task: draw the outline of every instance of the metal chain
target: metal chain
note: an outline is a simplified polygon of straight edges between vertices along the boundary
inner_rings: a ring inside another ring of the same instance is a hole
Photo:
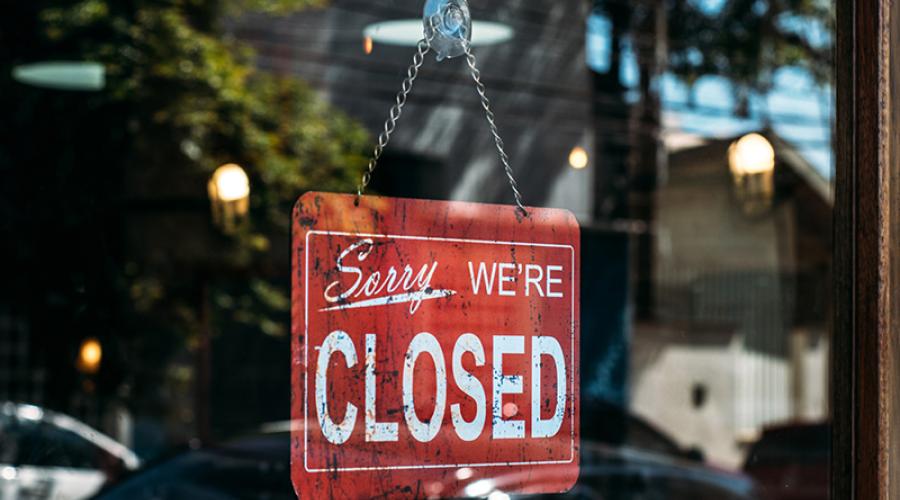
[[[495,122],[495,116],[491,109],[489,100],[486,94],[486,88],[484,84],[481,80],[481,74],[476,65],[476,58],[471,49],[471,45],[466,43],[464,48],[467,61],[478,94],[492,135],[507,177],[514,196],[517,207],[526,218],[529,215],[524,206],[519,188],[512,169],[509,162],[509,158],[504,148],[504,142],[500,136],[498,128]]]
[[[357,188],[357,203],[370,182],[372,175],[383,152],[390,141],[391,136],[401,115],[419,71],[430,49],[430,44],[435,35],[435,24],[440,18],[436,16],[431,18],[432,30],[426,30],[426,38],[421,39],[417,44],[412,64],[407,68],[407,77],[402,81],[401,89],[396,95],[394,104],[391,108],[371,158]],[[465,43],[464,48],[467,62],[488,123],[506,175],[513,193],[518,210],[527,218],[528,214],[525,208],[517,183],[495,121],[495,116],[491,109],[485,86],[481,80],[481,75],[476,65],[476,59],[469,43]]]
[[[371,177],[384,150],[390,141],[391,136],[402,113],[403,108],[406,103],[408,95],[411,91],[415,80],[427,54],[430,50],[430,43],[434,35],[432,30],[430,36],[419,40],[412,64],[407,68],[407,77],[402,81],[401,89],[396,95],[394,105],[390,108],[389,117],[385,120],[383,131],[379,134],[378,141],[367,167],[358,185],[356,204],[371,181]]]

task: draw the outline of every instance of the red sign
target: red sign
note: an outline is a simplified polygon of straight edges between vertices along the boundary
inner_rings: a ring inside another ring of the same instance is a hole
[[[526,218],[510,206],[366,197],[355,207],[355,196],[309,192],[298,200],[293,219],[292,360],[292,481],[299,498],[443,497],[485,496],[495,491],[506,493],[562,492],[570,488],[578,478],[579,448],[578,396],[579,304],[579,228],[572,214],[563,210],[531,208]]]

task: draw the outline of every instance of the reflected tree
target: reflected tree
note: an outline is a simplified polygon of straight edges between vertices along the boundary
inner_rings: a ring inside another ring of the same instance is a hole
[[[206,321],[231,324],[269,336],[286,336],[288,320],[287,242],[292,202],[307,189],[349,191],[364,165],[370,139],[364,129],[325,102],[302,81],[270,75],[255,68],[253,51],[228,37],[222,26],[227,17],[252,11],[281,14],[322,5],[322,0],[60,0],[41,2],[15,2],[6,8],[0,24],[0,100],[5,116],[0,122],[0,171],[7,172],[0,197],[6,280],[1,300],[27,310],[34,323],[35,343],[52,342],[58,348],[41,352],[41,362],[51,368],[48,399],[56,408],[70,406],[70,394],[85,389],[110,396],[126,383],[159,412],[171,404],[159,383],[171,357],[195,345]],[[240,163],[249,174],[252,187],[250,221],[234,236],[218,234],[210,228],[205,179],[222,163]],[[46,59],[102,62],[106,70],[106,88],[94,93],[67,92],[28,87],[10,78],[13,66]],[[84,336],[98,336],[107,354],[98,379],[83,387],[72,376],[73,351]],[[202,303],[213,305],[214,317],[204,319]]]
[[[710,1],[677,0],[668,5],[669,70],[691,85],[704,75],[724,76],[732,82],[738,114],[748,114],[749,99],[754,95],[764,95],[772,89],[776,70],[793,66],[805,70],[820,84],[828,84],[833,80],[832,41],[834,11],[833,2],[825,0],[734,0]]]

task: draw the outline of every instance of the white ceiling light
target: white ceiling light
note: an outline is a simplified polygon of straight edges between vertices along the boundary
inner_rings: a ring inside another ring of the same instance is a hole
[[[62,90],[94,91],[103,89],[105,85],[105,69],[102,64],[91,62],[52,62],[48,61],[22,65],[17,66],[13,68],[12,75],[15,80],[21,83],[33,86]]]
[[[389,45],[415,47],[419,40],[423,39],[423,23],[421,19],[387,21],[371,24],[365,27],[363,33],[364,37],[371,38],[374,42]],[[495,22],[481,21],[473,21],[471,45],[475,47],[493,45],[506,42],[513,38],[514,32],[513,28],[505,24]]]

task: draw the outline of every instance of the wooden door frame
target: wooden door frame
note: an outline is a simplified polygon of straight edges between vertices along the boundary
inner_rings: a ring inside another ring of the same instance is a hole
[[[897,376],[900,365],[900,196],[900,134],[900,107],[900,71],[890,49],[900,45],[900,2],[888,0],[836,0],[836,113],[835,136],[836,154],[834,244],[835,303],[832,369],[832,416],[833,420],[831,481],[832,499],[900,499],[900,428],[897,424],[900,411],[900,383]]]

